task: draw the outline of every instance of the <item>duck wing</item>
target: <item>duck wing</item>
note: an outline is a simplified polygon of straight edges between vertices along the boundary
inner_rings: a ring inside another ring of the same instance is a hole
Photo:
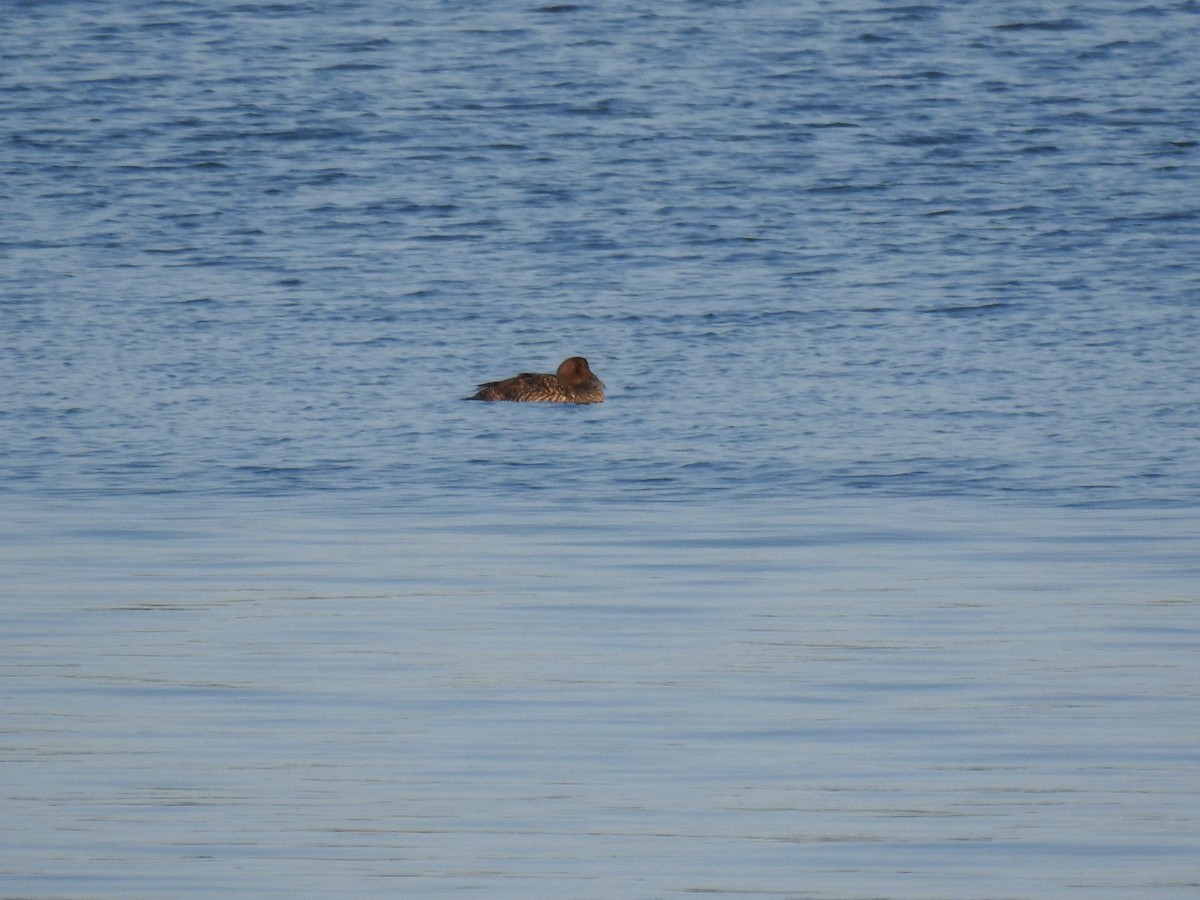
[[[473,399],[490,400],[511,400],[520,401],[554,399],[562,393],[555,376],[537,373],[522,373],[511,378],[479,385],[478,391]]]

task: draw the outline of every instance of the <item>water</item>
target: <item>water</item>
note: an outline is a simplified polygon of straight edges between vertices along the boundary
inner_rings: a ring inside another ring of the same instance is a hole
[[[751,2],[664,4],[5,4],[0,32],[0,698],[0,895],[7,897],[330,896],[993,898],[1195,896],[1200,772],[1200,476],[1198,178],[1200,7],[1195,4],[912,5]],[[478,382],[555,364],[583,353],[610,391],[591,408],[461,402]]]

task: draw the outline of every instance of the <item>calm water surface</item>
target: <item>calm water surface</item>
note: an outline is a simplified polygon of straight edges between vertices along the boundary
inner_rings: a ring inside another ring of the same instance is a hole
[[[213,896],[1012,898],[1195,897],[1200,885],[1200,394],[1195,386],[1200,332],[1200,6],[1194,3],[911,4],[750,1],[722,3],[502,4],[5,4],[0,39],[0,833],[0,896],[13,898]],[[555,364],[583,353],[610,390],[606,404],[579,408],[462,402],[478,382]]]

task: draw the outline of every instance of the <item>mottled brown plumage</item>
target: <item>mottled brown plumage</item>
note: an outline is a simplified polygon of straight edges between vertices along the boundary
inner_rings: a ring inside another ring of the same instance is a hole
[[[591,372],[587,360],[581,357],[573,357],[561,362],[555,374],[523,373],[507,379],[481,384],[477,393],[468,399],[492,401],[552,402],[585,404],[602,402],[605,396],[603,383]]]

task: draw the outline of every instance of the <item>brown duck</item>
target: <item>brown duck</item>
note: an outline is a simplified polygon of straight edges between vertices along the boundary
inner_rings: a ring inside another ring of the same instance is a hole
[[[587,360],[581,357],[573,357],[565,360],[559,365],[555,374],[523,373],[507,379],[481,384],[478,391],[469,399],[489,401],[515,401],[572,403],[583,404],[603,402],[605,396],[603,383],[591,372]]]

